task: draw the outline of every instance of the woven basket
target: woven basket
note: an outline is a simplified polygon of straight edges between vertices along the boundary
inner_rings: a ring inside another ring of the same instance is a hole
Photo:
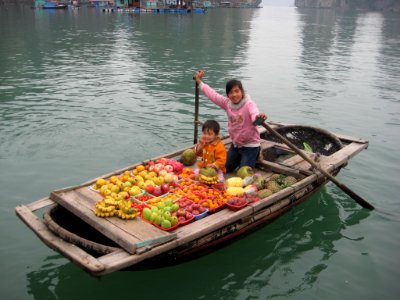
[[[339,139],[334,135],[327,131],[322,129],[308,126],[294,125],[290,125],[274,129],[279,133],[300,149],[305,149],[303,143],[307,143],[311,148],[313,153],[319,153],[328,156],[340,150],[343,146]],[[261,138],[267,140],[279,143],[283,143],[272,134],[267,132],[261,133]]]

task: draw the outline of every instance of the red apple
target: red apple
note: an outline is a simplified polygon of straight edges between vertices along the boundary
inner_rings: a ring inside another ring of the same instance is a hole
[[[178,218],[180,216],[185,216],[186,215],[186,211],[182,208],[180,208],[181,209],[178,209],[177,214]]]
[[[173,172],[174,169],[173,168],[171,165],[165,165],[164,169],[168,172],[170,173]]]
[[[170,188],[168,184],[165,183],[161,185],[161,189],[163,193],[165,193],[169,192]]]
[[[156,188],[155,186],[152,194],[157,197],[161,196],[163,193],[160,187],[158,186],[156,186]]]
[[[153,185],[146,185],[145,189],[146,191],[147,192],[151,194],[153,194],[154,190],[155,189]]]

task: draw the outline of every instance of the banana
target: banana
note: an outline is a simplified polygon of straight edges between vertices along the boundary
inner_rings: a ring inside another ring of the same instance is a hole
[[[199,177],[199,181],[201,182],[209,185],[218,183],[218,177],[214,176],[215,177],[209,177],[202,174],[200,174]]]

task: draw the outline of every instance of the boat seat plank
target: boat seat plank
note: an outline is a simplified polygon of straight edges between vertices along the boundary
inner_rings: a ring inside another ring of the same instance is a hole
[[[321,159],[320,166],[325,169],[328,170],[332,170],[337,168],[341,166],[346,163],[354,156],[363,150],[369,145],[364,143],[358,143],[354,142],[347,145],[335,153],[331,155],[328,157],[322,157]]]
[[[260,167],[263,167],[272,172],[288,175],[292,176],[297,177],[300,175],[300,171],[298,170],[285,165],[272,162],[265,160],[261,160],[263,161],[259,161],[258,163]]]
[[[176,234],[167,232],[159,229],[152,225],[137,218],[133,220],[123,220],[117,217],[105,218],[100,218],[94,215],[94,205],[96,201],[91,194],[93,192],[85,188],[80,188],[77,190],[57,193],[53,192],[50,196],[52,200],[61,205],[112,240],[131,254],[135,253],[137,248],[149,245],[160,244],[167,242],[176,238]]]
[[[31,203],[27,205],[26,205],[31,211],[35,211],[37,210],[51,205],[55,202],[48,198],[50,197],[46,197]]]

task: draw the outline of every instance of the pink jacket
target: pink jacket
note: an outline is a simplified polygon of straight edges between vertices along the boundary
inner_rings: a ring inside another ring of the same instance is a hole
[[[260,135],[257,127],[253,125],[253,123],[260,112],[255,103],[246,95],[239,104],[233,104],[228,97],[226,97],[218,93],[212,88],[205,83],[201,83],[200,87],[206,96],[214,103],[226,111],[228,118],[228,132],[234,144],[238,146],[256,147],[260,145]]]

